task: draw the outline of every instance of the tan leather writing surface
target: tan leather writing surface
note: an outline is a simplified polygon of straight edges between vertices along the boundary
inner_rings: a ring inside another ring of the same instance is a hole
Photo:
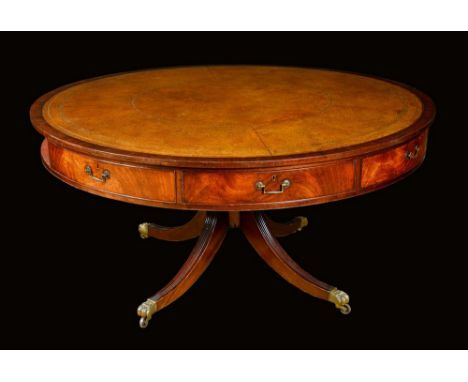
[[[364,143],[390,135],[408,127],[422,114],[422,104],[418,97],[407,89],[385,81],[353,74],[312,69],[245,66],[226,67],[212,66],[142,71],[96,79],[72,86],[56,94],[43,107],[43,118],[53,127],[66,135],[101,146],[141,153],[189,157],[238,158],[269,157],[316,152]]]

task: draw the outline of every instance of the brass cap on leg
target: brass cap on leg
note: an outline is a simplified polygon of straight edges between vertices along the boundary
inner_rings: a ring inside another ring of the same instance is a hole
[[[328,300],[334,304],[335,304],[336,308],[339,309],[342,314],[348,314],[351,312],[351,308],[349,304],[350,299],[348,294],[336,288],[332,290],[331,289]]]
[[[302,229],[308,225],[308,221],[307,217],[301,216],[297,216],[299,217],[295,218],[299,220],[299,226],[297,230],[297,231],[301,231]]]
[[[138,307],[137,312],[138,316],[142,317],[141,318],[139,323],[141,328],[146,328],[148,324],[148,323],[152,316],[157,310],[157,302],[151,299],[148,299]]]
[[[138,229],[140,236],[143,239],[147,239],[148,237],[148,229],[149,223],[141,223],[140,225],[139,223]]]

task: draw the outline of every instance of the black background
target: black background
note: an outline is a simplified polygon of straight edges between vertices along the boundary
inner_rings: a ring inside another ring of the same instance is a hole
[[[467,127],[466,60],[463,55],[467,35],[426,33],[215,33],[63,33],[7,34],[1,34],[2,112],[2,210],[0,347],[5,348],[164,348],[262,348],[372,348],[465,348],[468,342],[466,322],[465,219],[464,131]],[[33,101],[47,91],[70,82],[115,72],[154,67],[205,64],[264,64],[325,67],[367,73],[407,83],[431,95],[439,111],[430,133],[427,159],[421,168],[406,180],[375,193],[330,204],[275,212],[277,219],[306,215],[310,224],[302,232],[280,240],[294,259],[312,274],[350,293],[353,312],[343,317],[331,304],[315,299],[290,286],[265,265],[238,231],[231,231],[219,253],[199,282],[175,303],[155,315],[146,331],[139,328],[136,307],[165,284],[179,269],[195,242],[173,243],[139,239],[136,225],[146,220],[168,225],[182,224],[194,213],[136,206],[95,196],[75,189],[53,178],[40,164],[39,149],[42,138],[30,125],[28,111]]]

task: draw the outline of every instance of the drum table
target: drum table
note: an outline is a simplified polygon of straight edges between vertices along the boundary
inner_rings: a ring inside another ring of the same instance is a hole
[[[344,314],[350,313],[349,297],[346,293],[313,277],[290,258],[275,238],[295,233],[307,225],[307,218],[299,217],[284,223],[273,221],[264,211],[323,203],[359,195],[382,188],[407,176],[421,164],[425,156],[428,130],[436,111],[431,100],[421,92],[399,83],[357,74],[316,69],[258,66],[200,66],[139,71],[94,78],[62,87],[40,97],[31,108],[31,122],[45,138],[41,148],[42,161],[47,169],[61,180],[84,191],[122,201],[149,206],[198,211],[190,221],[179,227],[165,227],[152,223],[142,223],[139,227],[140,237],[176,241],[198,238],[193,250],[177,275],[161,290],[137,308],[141,327],[146,327],[152,316],[185,293],[200,276],[215,256],[229,228],[240,228],[250,243],[269,266],[291,284],[314,297],[330,301]]]

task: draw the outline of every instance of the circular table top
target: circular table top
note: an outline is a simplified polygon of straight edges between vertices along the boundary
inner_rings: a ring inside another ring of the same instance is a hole
[[[148,70],[119,74],[84,81],[58,89],[42,99],[40,115],[32,120],[36,127],[41,124],[60,136],[113,151],[169,157],[231,159],[276,158],[341,150],[394,136],[418,124],[428,123],[433,115],[427,111],[430,102],[422,93],[397,83],[356,74],[316,69],[258,66],[204,66]]]

